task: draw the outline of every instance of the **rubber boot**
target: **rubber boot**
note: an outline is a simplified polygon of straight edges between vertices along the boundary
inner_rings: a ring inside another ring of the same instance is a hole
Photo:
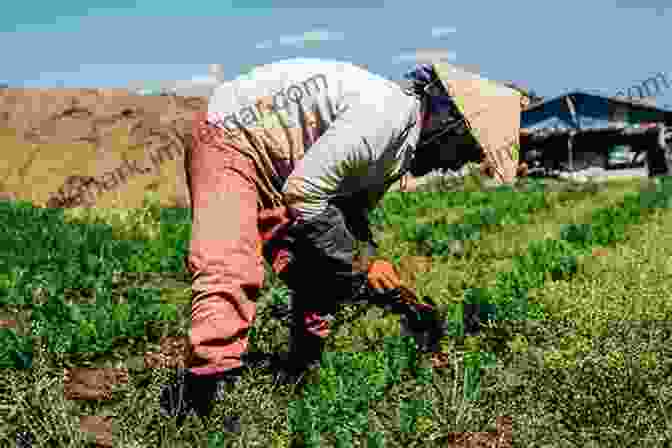
[[[222,400],[235,386],[239,382],[243,368],[239,367],[217,375],[195,375],[187,369],[178,369],[176,382],[162,388],[160,399],[160,414],[165,417],[176,417],[177,426],[181,427],[187,416],[195,416],[201,418],[208,418],[212,411],[214,402]],[[226,416],[225,421],[225,430],[234,433],[240,433],[240,423],[239,416]]]
[[[289,350],[283,360],[282,367],[276,375],[276,381],[281,384],[304,384],[305,378],[309,371],[319,368],[326,341],[326,338],[313,334],[306,329],[303,317],[303,310],[295,306],[292,310],[292,325],[290,326],[289,343]]]

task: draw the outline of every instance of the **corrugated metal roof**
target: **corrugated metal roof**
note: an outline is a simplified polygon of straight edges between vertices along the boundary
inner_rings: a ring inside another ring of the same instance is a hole
[[[580,91],[576,91],[558,96],[535,104],[526,109],[526,111],[531,111],[538,108],[543,107],[549,103],[563,99],[568,96],[573,97],[584,96],[601,98],[608,101],[627,105],[639,108],[655,109],[655,110],[667,113],[672,113],[672,110],[662,108],[648,102],[646,102],[633,98],[601,95]]]
[[[526,128],[549,127],[573,128],[577,126],[584,127],[603,127],[615,122],[635,120],[633,122],[664,122],[672,125],[672,111],[630,99],[593,94],[579,91],[575,91],[564,95],[534,104],[522,111],[521,116],[521,126]],[[576,116],[573,116],[565,102],[566,98],[571,98],[576,110]],[[625,111],[630,111],[629,115],[621,115],[625,105]]]

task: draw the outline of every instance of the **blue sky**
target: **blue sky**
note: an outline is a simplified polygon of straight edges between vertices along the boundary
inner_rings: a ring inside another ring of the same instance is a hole
[[[10,2],[0,17],[0,48],[4,49],[0,83],[28,87],[127,87],[131,82],[187,79],[207,75],[209,63],[222,63],[225,78],[231,79],[257,65],[292,57],[313,57],[351,61],[394,80],[414,65],[416,53],[442,54],[453,63],[473,69],[492,79],[518,82],[545,96],[554,96],[577,89],[613,94],[662,71],[672,81],[672,53],[664,42],[672,42],[672,6],[664,7],[665,0],[602,0],[553,2],[473,0],[465,2],[428,1],[410,2],[383,0],[232,0],[177,2],[160,2],[153,0],[69,0],[62,2]],[[672,88],[658,97],[659,103],[672,105]]]

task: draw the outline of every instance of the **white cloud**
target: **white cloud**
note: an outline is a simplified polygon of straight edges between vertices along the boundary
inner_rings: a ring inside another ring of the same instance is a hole
[[[282,45],[295,45],[303,41],[304,39],[302,35],[289,35],[285,36],[281,36],[278,42]]]
[[[273,42],[269,40],[256,44],[256,48],[259,49],[265,49],[270,48],[273,44]]]
[[[338,32],[332,32],[325,30],[311,30],[299,35],[289,35],[281,36],[278,42],[280,45],[297,46],[301,46],[306,43],[311,42],[343,40],[344,38],[344,33]],[[271,48],[274,44],[273,40],[268,40],[256,44],[256,49],[266,49]]]
[[[397,63],[412,61],[413,62],[422,62],[443,61],[456,59],[456,54],[457,53],[445,50],[423,50],[415,52],[403,53],[395,57],[394,60]]]
[[[452,27],[433,27],[431,31],[433,37],[436,38],[440,38],[446,35],[451,34],[457,32],[456,28]]]
[[[399,55],[394,58],[395,62],[399,63],[400,62],[410,61],[414,61],[417,59],[417,55],[414,53],[405,53],[400,55]]]
[[[326,30],[313,30],[315,31],[310,31],[303,34],[303,40],[310,41],[325,41],[344,40],[344,33],[338,32],[330,32]]]
[[[176,85],[181,86],[179,87],[185,86],[203,84],[214,84],[218,82],[216,78],[210,75],[205,75],[201,76],[195,76],[188,80],[180,80],[176,82]]]

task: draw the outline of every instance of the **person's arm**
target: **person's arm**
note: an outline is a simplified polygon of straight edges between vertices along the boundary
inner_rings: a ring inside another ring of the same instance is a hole
[[[353,93],[344,96],[336,107],[340,112],[338,116],[297,163],[287,180],[283,190],[287,203],[303,221],[308,221],[325,210],[329,201],[346,200],[364,192],[381,190],[392,175],[399,170],[419,136],[418,111],[419,105],[416,100],[407,96],[402,92],[389,89],[379,89],[379,95]],[[376,103],[366,98],[378,96]],[[379,87],[373,84],[370,89]]]
[[[378,245],[377,245],[370,227],[369,216],[370,210],[374,208],[376,204],[384,192],[380,193],[374,193],[370,191],[363,191],[352,197],[338,201],[334,204],[344,213],[346,224],[357,241],[367,244],[363,256],[367,259],[377,256]]]
[[[289,177],[284,190],[286,203],[297,221],[290,230],[295,242],[295,258],[303,267],[303,282],[312,282],[346,299],[366,285],[367,273],[353,272],[355,237],[348,228],[343,212],[334,205],[334,200],[346,201],[356,193],[375,191],[384,187],[386,179],[397,168],[404,154],[402,149],[415,137],[409,130],[416,117],[418,106],[406,97],[394,98],[388,101],[381,101],[378,105],[357,103],[343,113],[309,150]]]

